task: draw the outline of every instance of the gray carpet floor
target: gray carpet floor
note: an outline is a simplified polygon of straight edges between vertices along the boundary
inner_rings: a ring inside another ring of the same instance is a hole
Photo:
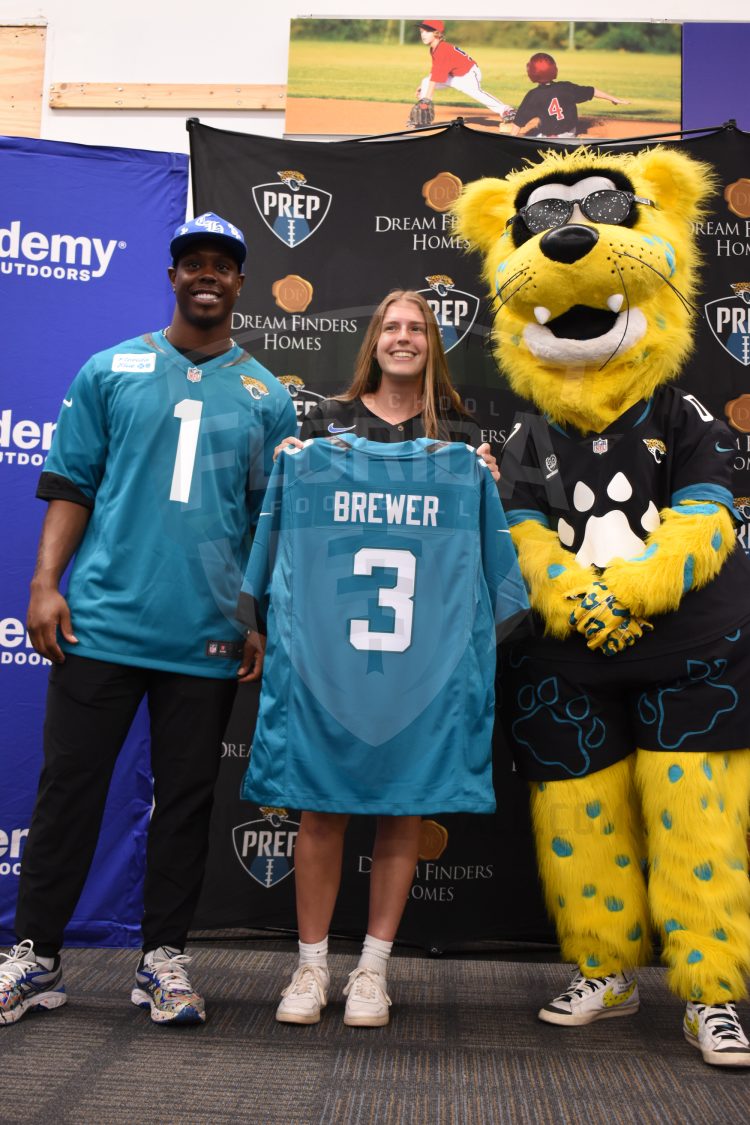
[[[661,970],[651,967],[640,972],[642,1008],[636,1016],[602,1021],[581,1029],[560,1029],[538,1022],[535,1010],[568,982],[569,970],[565,965],[494,959],[393,957],[388,980],[394,1003],[390,1025],[380,1029],[344,1028],[341,989],[356,959],[353,952],[332,954],[332,999],[319,1026],[295,1027],[274,1022],[277,997],[296,961],[292,941],[261,949],[256,943],[194,945],[191,977],[207,998],[209,1017],[205,1027],[160,1028],[128,1000],[137,953],[123,950],[67,950],[64,955],[65,981],[71,999],[64,1008],[45,1014],[30,1013],[20,1023],[0,1029],[0,1052],[5,1080],[0,1119],[6,1125],[112,1125],[259,1123],[265,1125],[558,1125],[581,1122],[587,1125],[747,1125],[750,1120],[750,1070],[728,1071],[706,1066],[681,1034],[682,1005],[666,991]],[[750,1010],[740,1005],[746,1028],[750,1027]]]

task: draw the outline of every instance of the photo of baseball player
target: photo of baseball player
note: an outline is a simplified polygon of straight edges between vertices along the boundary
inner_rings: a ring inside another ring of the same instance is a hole
[[[615,105],[629,105],[629,101],[588,85],[582,85],[566,81],[557,81],[558,68],[554,58],[546,52],[536,52],[526,64],[527,75],[537,86],[525,95],[516,112],[510,131],[512,135],[527,135],[553,139],[573,138],[577,136],[579,123],[577,105],[599,97]]]
[[[412,129],[444,127],[459,119],[470,128],[501,135],[547,138],[603,138],[618,140],[656,134],[667,136],[681,128],[681,25],[663,22],[489,20],[464,18],[458,15],[439,18],[359,19],[298,18],[291,20],[285,127],[288,136],[375,136]],[[566,80],[558,80],[558,67]]]
[[[511,123],[515,116],[514,108],[483,89],[481,85],[481,71],[475,60],[460,48],[450,43],[444,38],[445,24],[442,19],[426,19],[418,25],[422,43],[430,49],[431,69],[417,88],[416,94],[419,100],[410,117],[409,124],[430,124],[434,116],[433,97],[436,89],[453,88],[458,90],[487,107],[492,112],[499,116],[501,125]],[[420,115],[417,111],[420,107],[426,112]]]

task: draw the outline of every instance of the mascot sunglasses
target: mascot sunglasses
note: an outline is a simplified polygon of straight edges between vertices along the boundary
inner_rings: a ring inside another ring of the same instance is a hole
[[[564,225],[570,220],[575,206],[578,206],[584,215],[594,223],[622,224],[630,214],[634,203],[654,207],[658,206],[652,200],[638,196],[629,191],[612,189],[602,189],[591,193],[582,199],[565,200],[553,198],[545,199],[522,208],[506,222],[506,227],[520,217],[530,231],[535,234]]]

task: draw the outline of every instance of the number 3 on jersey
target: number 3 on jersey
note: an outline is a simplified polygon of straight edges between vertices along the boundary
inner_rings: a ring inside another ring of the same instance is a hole
[[[403,652],[409,648],[412,637],[416,559],[411,551],[396,549],[381,549],[365,547],[356,552],[353,559],[353,575],[371,575],[374,568],[385,568],[397,571],[396,585],[378,588],[378,606],[394,610],[393,631],[376,631],[371,629],[369,619],[350,619],[349,639],[352,646],[359,651]]]

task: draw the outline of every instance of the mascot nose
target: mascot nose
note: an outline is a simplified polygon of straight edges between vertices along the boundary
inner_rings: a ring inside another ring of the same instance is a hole
[[[553,261],[570,264],[579,260],[591,251],[598,241],[599,235],[598,231],[590,226],[575,224],[570,224],[553,229],[547,232],[540,241],[540,247],[545,256]]]

